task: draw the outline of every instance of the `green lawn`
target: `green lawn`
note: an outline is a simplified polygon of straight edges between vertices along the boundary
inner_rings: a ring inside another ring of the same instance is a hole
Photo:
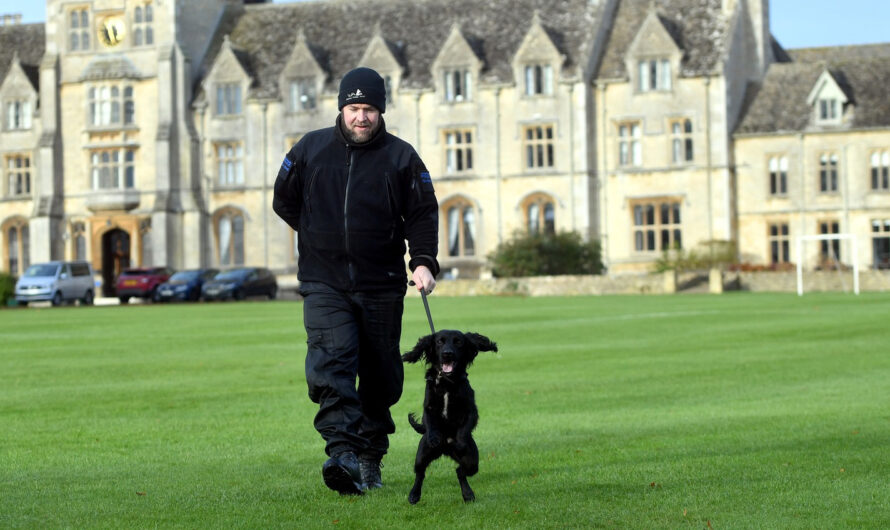
[[[305,342],[299,301],[182,305],[0,310],[0,527],[349,528],[877,528],[890,526],[890,408],[890,294],[735,294],[705,295],[548,298],[429,298],[437,327],[478,331],[499,342],[500,354],[481,353],[470,373],[482,417],[475,434],[482,455],[479,474],[471,479],[478,502],[463,504],[451,461],[439,460],[430,468],[420,504],[407,504],[418,435],[407,426],[406,413],[422,409],[423,367],[408,366],[404,396],[394,410],[398,428],[383,470],[386,487],[360,498],[341,498],[322,485],[323,442],[311,426],[315,407],[307,398],[303,370]],[[406,300],[403,351],[429,330],[419,298]]]

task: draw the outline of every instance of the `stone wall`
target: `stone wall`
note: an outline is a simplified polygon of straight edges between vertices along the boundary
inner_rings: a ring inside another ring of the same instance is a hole
[[[440,296],[472,296],[485,295],[508,296],[575,296],[580,295],[702,293],[713,292],[707,270],[700,273],[683,273],[673,278],[671,273],[659,274],[599,276],[558,276],[473,280],[442,280],[437,283],[436,294]],[[723,272],[723,292],[739,291],[762,292],[797,292],[796,272]],[[836,272],[822,271],[804,272],[804,292],[822,292],[826,291],[853,292],[853,274],[848,271],[840,275]],[[890,291],[890,271],[865,270],[860,272],[860,291]],[[409,289],[409,296],[418,294],[414,289]]]

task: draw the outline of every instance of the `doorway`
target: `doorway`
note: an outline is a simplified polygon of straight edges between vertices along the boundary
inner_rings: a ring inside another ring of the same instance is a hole
[[[103,295],[107,297],[112,297],[116,296],[116,281],[122,270],[130,267],[130,236],[126,231],[119,229],[113,229],[102,235],[102,265]]]

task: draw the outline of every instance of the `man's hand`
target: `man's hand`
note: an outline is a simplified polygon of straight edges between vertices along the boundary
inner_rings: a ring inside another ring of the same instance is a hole
[[[434,277],[430,270],[425,265],[418,265],[413,272],[412,279],[418,291],[422,291],[426,294],[431,294],[437,284]]]

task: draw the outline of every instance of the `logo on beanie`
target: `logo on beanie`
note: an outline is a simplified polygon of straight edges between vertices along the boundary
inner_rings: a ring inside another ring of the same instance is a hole
[[[362,89],[357,89],[356,91],[352,92],[349,93],[346,98],[347,102],[349,100],[366,97],[365,96],[365,94],[360,90]]]

